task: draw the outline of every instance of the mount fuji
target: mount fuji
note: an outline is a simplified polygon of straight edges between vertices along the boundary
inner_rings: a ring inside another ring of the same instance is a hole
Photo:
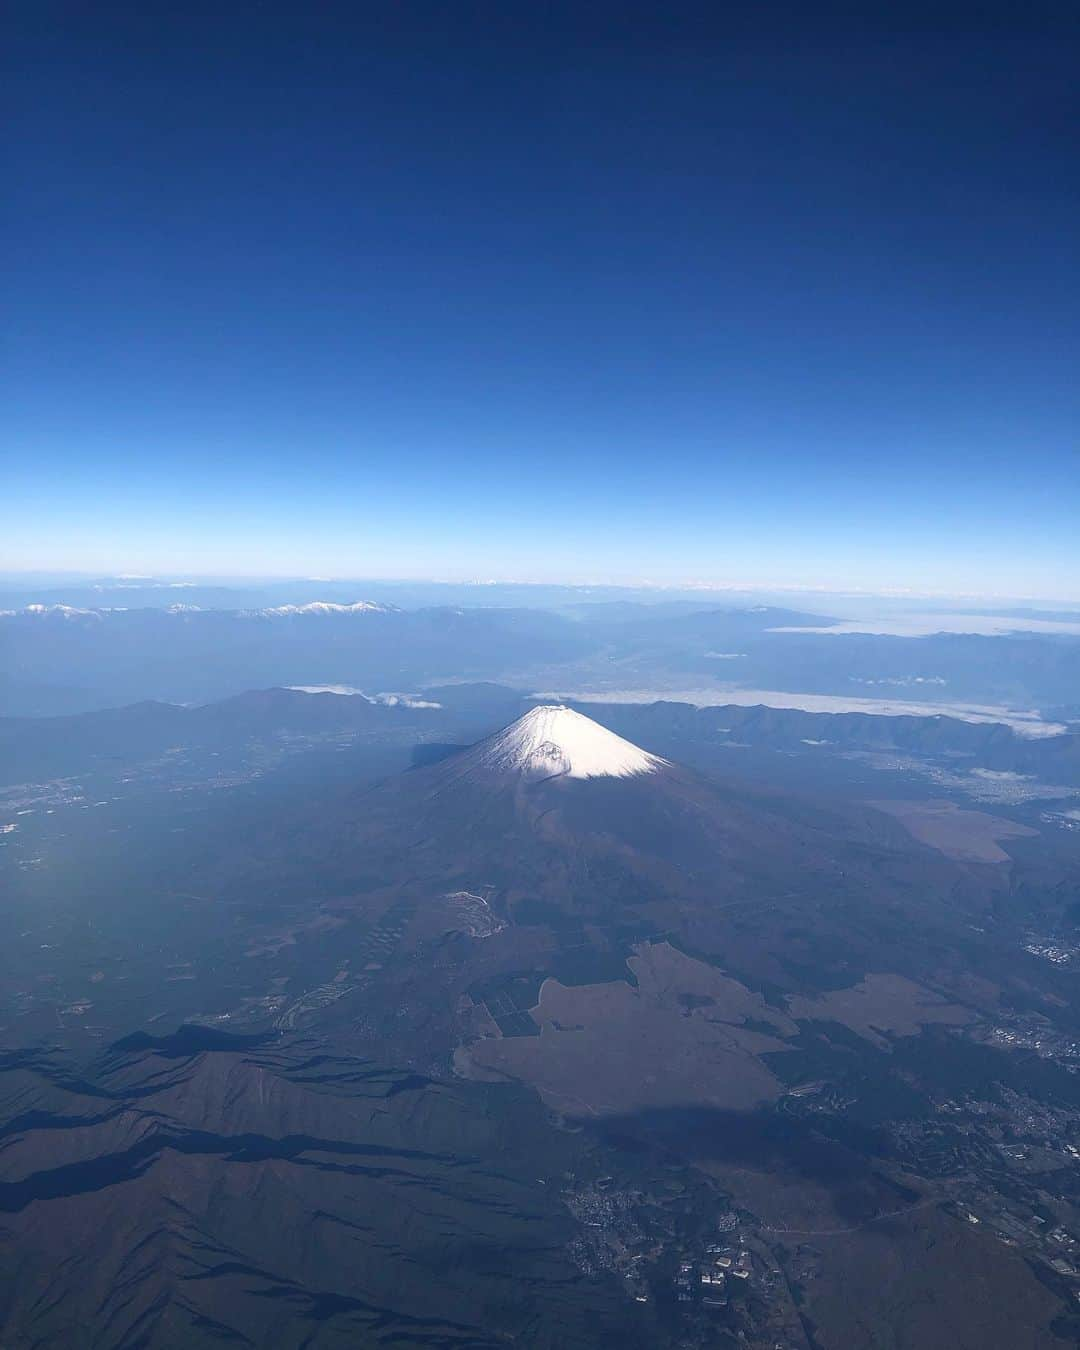
[[[903,831],[878,813],[827,810],[792,798],[708,778],[629,741],[574,709],[544,704],[469,747],[362,789],[332,791],[297,807],[291,819],[254,835],[243,856],[246,882],[251,883],[252,852],[274,892],[308,891],[313,874],[340,896],[371,887],[406,891],[422,911],[431,896],[488,885],[510,898],[527,896],[571,916],[631,914],[642,905],[662,929],[683,923],[688,915],[763,894],[818,894],[880,884],[881,846],[892,856]]]
[[[512,724],[482,741],[459,758],[457,766],[464,777],[477,774],[519,775],[529,779],[545,780],[564,776],[571,779],[624,778],[654,773],[669,762],[645,751],[580,713],[562,705],[536,706]]]

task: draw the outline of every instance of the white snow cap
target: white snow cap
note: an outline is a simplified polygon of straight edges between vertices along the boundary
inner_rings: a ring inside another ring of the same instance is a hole
[[[245,612],[258,616],[327,615],[333,614],[388,613],[397,612],[395,606],[366,601],[362,601],[346,604],[323,601],[313,601],[303,604],[289,604]]]
[[[51,604],[33,603],[25,606],[23,613],[28,615],[43,616],[56,616],[66,619],[89,617],[99,620],[102,616],[101,610],[78,608],[63,604]]]
[[[624,777],[654,772],[668,762],[643,750],[578,712],[561,705],[548,705],[535,708],[510,725],[481,743],[476,749],[476,760],[485,768],[500,772],[515,772],[537,777],[565,776],[573,778]]]

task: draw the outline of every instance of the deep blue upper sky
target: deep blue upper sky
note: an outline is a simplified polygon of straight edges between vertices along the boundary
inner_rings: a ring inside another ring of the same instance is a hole
[[[3,566],[132,570],[798,582],[1080,596],[1078,9],[1073,5],[722,5],[379,0],[338,5],[90,5],[33,0],[16,7],[7,243],[8,376]]]

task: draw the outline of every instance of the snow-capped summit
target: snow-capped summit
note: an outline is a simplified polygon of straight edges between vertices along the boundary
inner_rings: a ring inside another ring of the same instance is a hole
[[[561,705],[546,705],[534,708],[510,725],[479,743],[470,754],[471,768],[498,773],[514,773],[534,777],[562,776],[571,778],[626,777],[655,772],[668,762],[645,751],[578,712]]]
[[[397,612],[395,606],[367,601],[360,601],[346,604],[324,601],[314,601],[303,604],[289,604],[246,612],[247,614],[262,617],[276,617],[306,615],[326,615],[372,613],[385,614]]]
[[[100,610],[80,608],[58,603],[49,605],[38,603],[25,605],[23,613],[27,615],[39,617],[56,617],[68,620],[83,618],[101,619],[102,615]]]

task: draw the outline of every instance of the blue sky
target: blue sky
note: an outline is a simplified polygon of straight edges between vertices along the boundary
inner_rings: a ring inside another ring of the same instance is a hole
[[[746,582],[915,587],[1080,597],[1080,415],[1075,65],[1080,33],[1072,6],[947,6],[868,18],[855,6],[578,5],[402,3],[349,6],[17,7],[14,80],[16,209],[5,224],[9,262],[1,566],[92,570]]]

